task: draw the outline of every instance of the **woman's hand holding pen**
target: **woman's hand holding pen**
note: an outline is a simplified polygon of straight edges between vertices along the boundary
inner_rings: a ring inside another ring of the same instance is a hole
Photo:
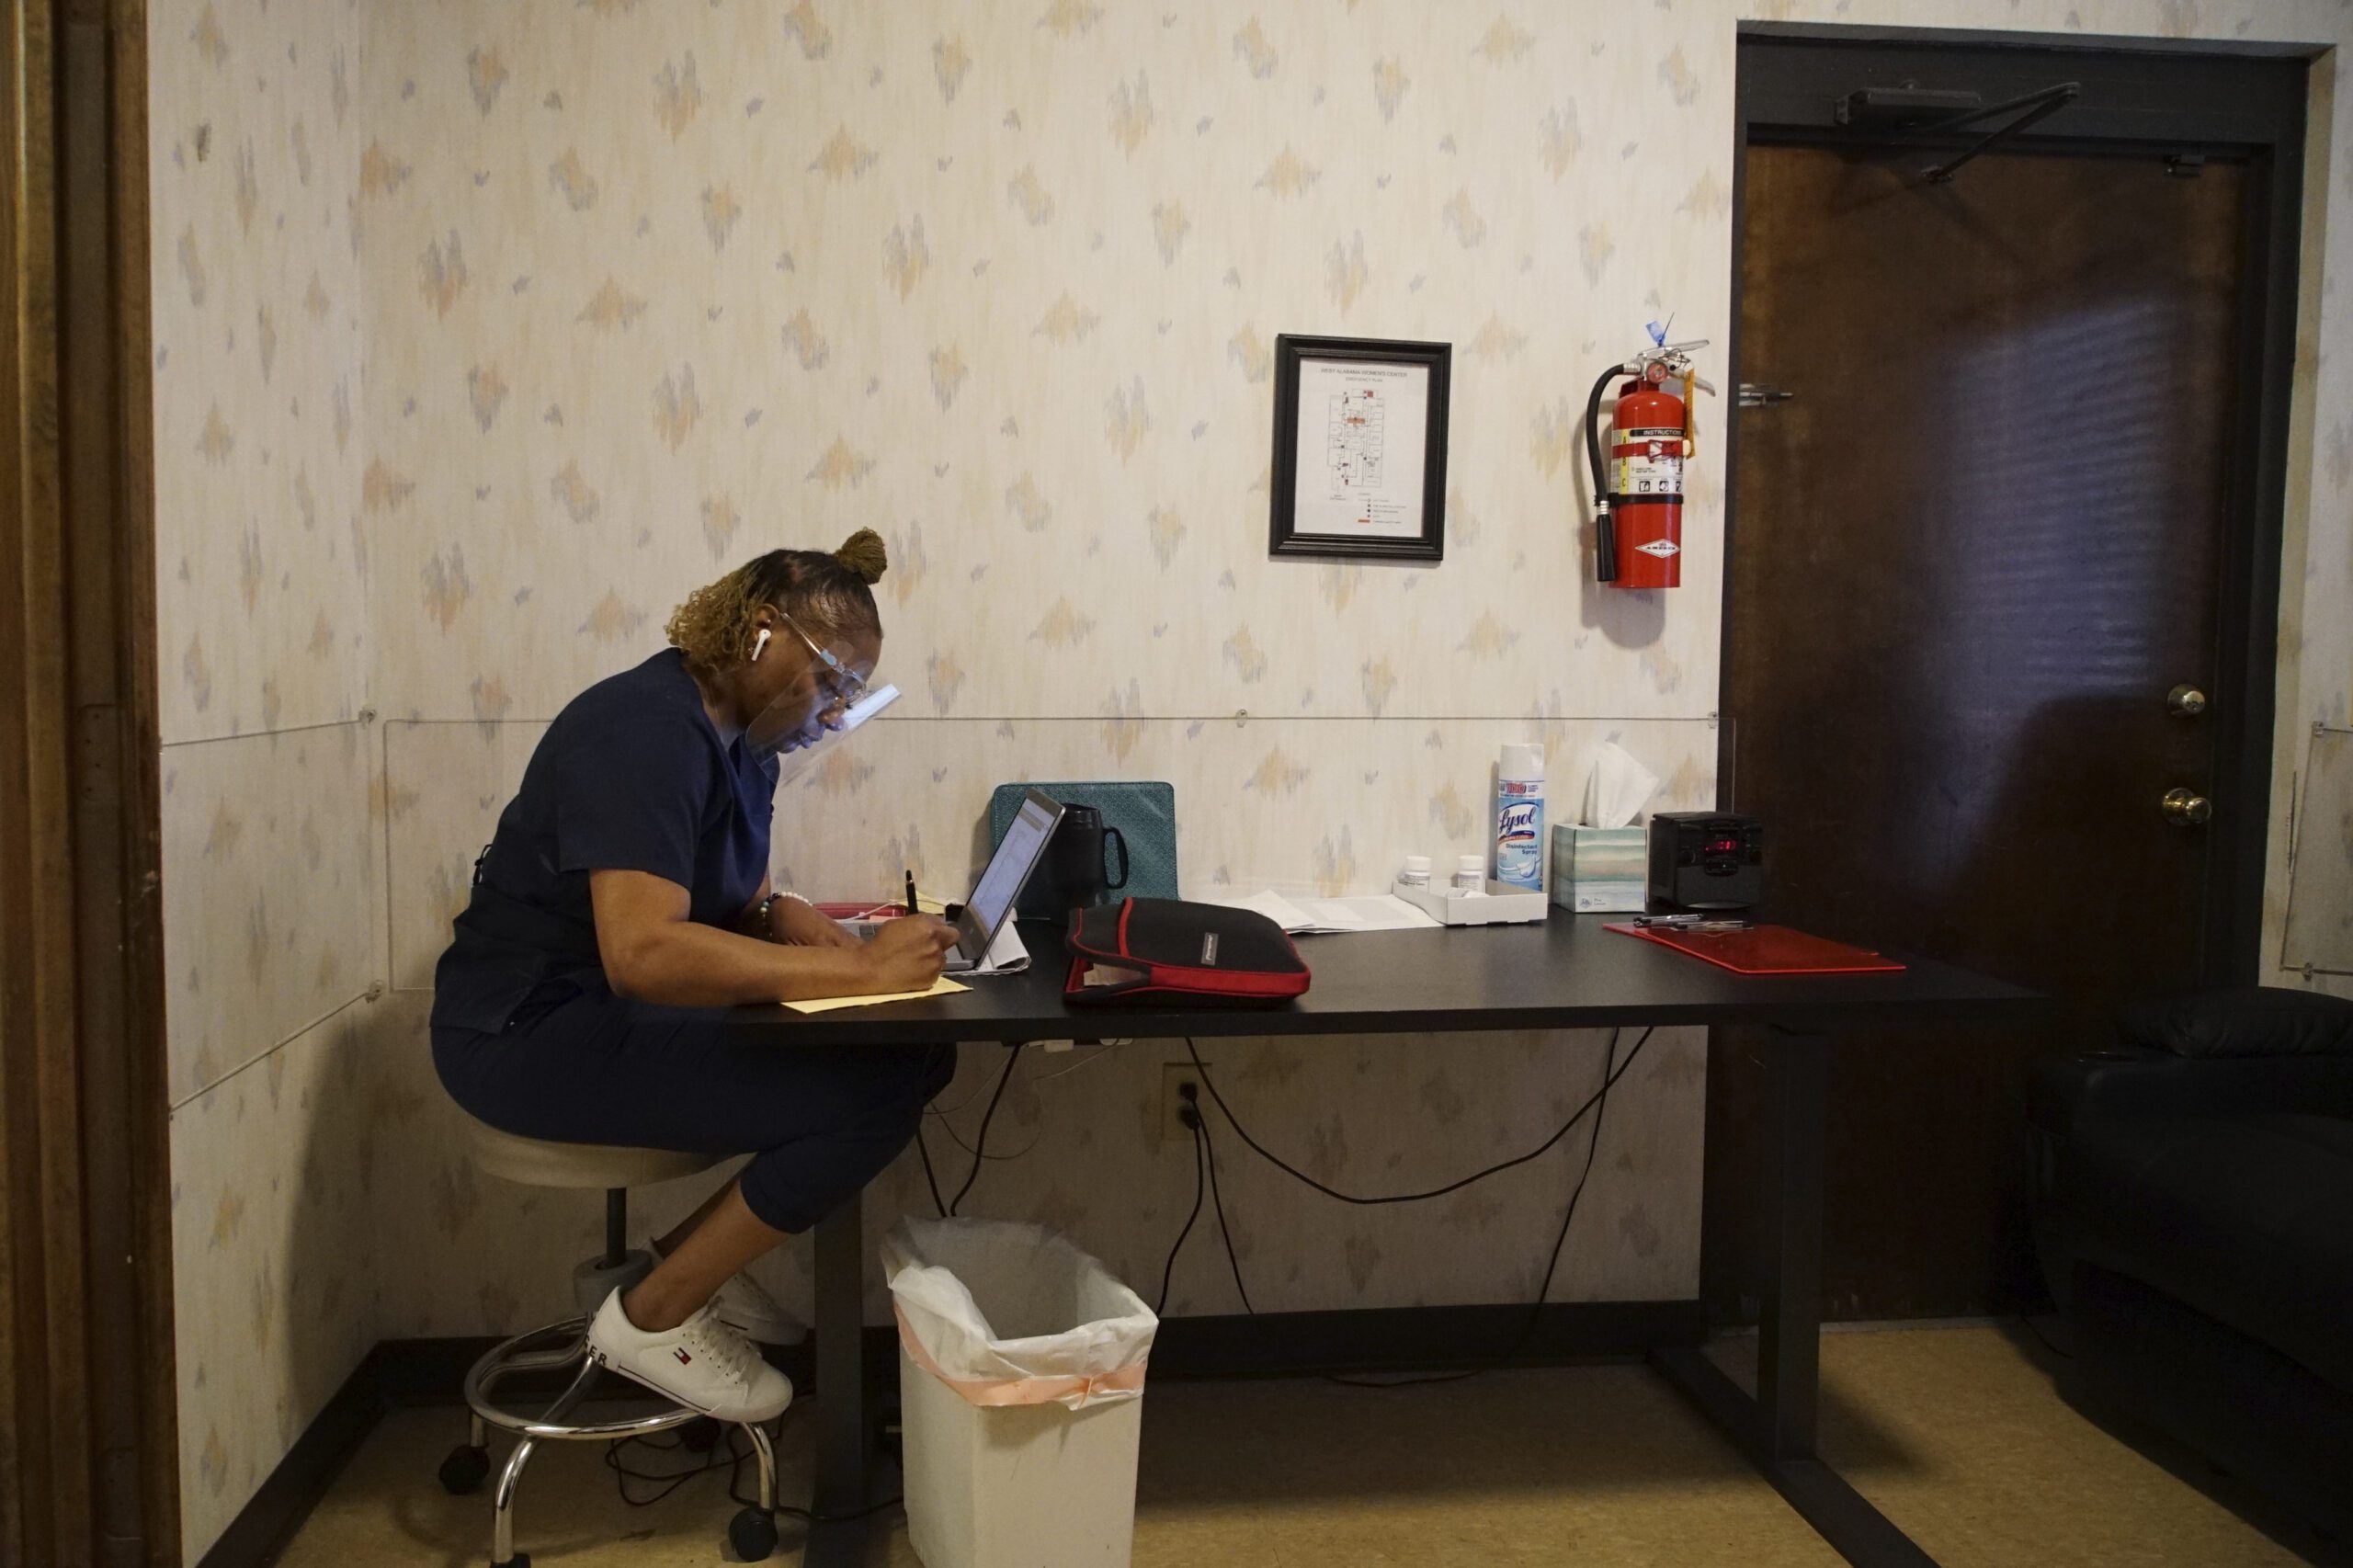
[[[865,944],[865,959],[873,982],[870,992],[878,994],[926,990],[942,975],[946,952],[955,946],[959,935],[953,926],[927,915],[911,915],[882,922],[874,937]]]

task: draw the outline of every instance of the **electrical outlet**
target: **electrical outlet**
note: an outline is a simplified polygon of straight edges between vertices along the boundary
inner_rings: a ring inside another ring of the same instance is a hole
[[[1179,1119],[1179,1108],[1188,1103],[1194,1104],[1205,1118],[1207,1114],[1207,1094],[1200,1086],[1200,1071],[1190,1062],[1164,1063],[1160,1105],[1160,1137],[1163,1147],[1189,1148],[1194,1133]],[[1188,1085],[1195,1091],[1195,1098],[1188,1102],[1184,1092]]]

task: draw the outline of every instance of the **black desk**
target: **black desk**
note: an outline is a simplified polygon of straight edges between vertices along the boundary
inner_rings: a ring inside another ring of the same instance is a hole
[[[780,1009],[745,1009],[746,1021],[773,1027],[797,1043],[1014,1041],[1105,1035],[1147,1039],[1759,1024],[1774,1029],[1768,1062],[1768,1168],[1761,1174],[1772,1244],[1762,1301],[1756,1395],[1743,1391],[1696,1347],[1652,1352],[1652,1363],[1733,1440],[1801,1515],[1851,1562],[1866,1568],[1935,1568],[1927,1557],[1815,1455],[1824,1095],[1829,1037],[1836,1031],[2018,1016],[2040,1000],[2030,992],[1907,954],[1901,973],[1746,978],[1601,927],[1608,916],[1571,916],[1536,926],[1432,930],[1302,938],[1314,985],[1300,1001],[1275,1010],[1071,1010],[1061,1000],[1066,963],[1058,930],[1023,927],[1036,962],[1027,974],[975,980],[967,994],[806,1017]],[[819,1391],[815,1513],[840,1517],[868,1506],[870,1439],[862,1363],[861,1213],[853,1201],[816,1227],[813,1346]],[[863,1562],[868,1526],[863,1520],[820,1523],[809,1534],[806,1568],[846,1568]]]

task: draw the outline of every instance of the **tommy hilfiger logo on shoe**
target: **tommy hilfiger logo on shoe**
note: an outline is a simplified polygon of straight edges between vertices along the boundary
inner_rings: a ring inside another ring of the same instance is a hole
[[[690,1365],[692,1359],[691,1356],[683,1348],[676,1348],[673,1352],[675,1358],[682,1365]]]

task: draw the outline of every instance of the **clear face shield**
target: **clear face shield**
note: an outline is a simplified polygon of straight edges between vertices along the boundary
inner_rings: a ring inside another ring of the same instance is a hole
[[[857,669],[857,652],[845,642],[827,646],[817,642],[791,618],[779,610],[777,615],[785,628],[806,646],[812,657],[802,671],[757,714],[745,728],[745,744],[753,755],[763,759],[805,749],[842,727],[847,711],[867,694],[869,679]]]

